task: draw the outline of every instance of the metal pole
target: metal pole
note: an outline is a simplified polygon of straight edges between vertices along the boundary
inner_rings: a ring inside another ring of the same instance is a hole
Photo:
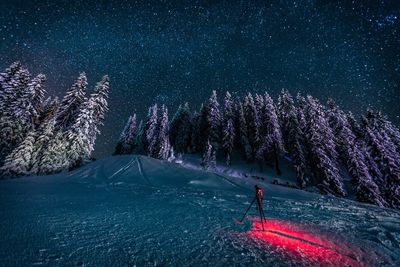
[[[239,221],[242,222],[243,221],[249,210],[255,201],[256,199],[255,197],[248,207],[241,220]]]

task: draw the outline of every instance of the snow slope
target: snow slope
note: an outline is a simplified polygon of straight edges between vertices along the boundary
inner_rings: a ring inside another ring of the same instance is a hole
[[[237,265],[256,266],[260,265],[283,266],[333,266],[337,265],[366,266],[400,266],[400,212],[389,209],[384,209],[360,203],[269,184],[265,184],[265,209],[267,217],[266,227],[269,232],[261,232],[256,209],[251,210],[249,219],[243,224],[236,224],[234,219],[240,217],[252,199],[254,183],[264,183],[251,178],[231,177],[183,168],[178,165],[139,156],[116,156],[91,163],[73,172],[41,177],[26,177],[18,179],[0,181],[0,266],[132,266],[228,266]]]

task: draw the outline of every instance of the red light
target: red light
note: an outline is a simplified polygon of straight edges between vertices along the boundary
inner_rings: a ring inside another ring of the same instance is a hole
[[[307,262],[313,263],[318,266],[368,266],[359,262],[351,249],[347,245],[338,244],[323,237],[312,233],[309,233],[297,226],[288,223],[284,221],[269,219],[264,222],[265,231],[262,231],[261,221],[252,219],[253,223],[252,227],[248,233],[249,236],[263,241],[268,244],[282,249],[291,257],[298,257],[300,259],[306,258]]]

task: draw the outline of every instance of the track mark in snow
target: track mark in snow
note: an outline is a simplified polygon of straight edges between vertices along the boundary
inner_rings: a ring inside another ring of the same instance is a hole
[[[139,157],[136,157],[136,161],[138,166],[139,171],[142,177],[147,181],[150,186],[154,186],[153,185],[150,181],[146,174],[144,173],[143,169],[142,164]]]
[[[135,161],[135,158],[131,159],[128,163],[128,164],[121,168],[119,170],[109,177],[107,178],[110,179],[111,179],[119,175],[122,175],[125,171],[129,169]],[[137,157],[136,158],[137,160]]]

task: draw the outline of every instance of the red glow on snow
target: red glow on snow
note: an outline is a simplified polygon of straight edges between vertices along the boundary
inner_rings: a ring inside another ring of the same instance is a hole
[[[265,231],[262,231],[261,220],[253,220],[252,229],[247,233],[253,238],[261,240],[267,244],[282,249],[287,254],[292,257],[306,258],[307,261],[319,266],[367,266],[362,263],[358,262],[356,258],[353,254],[350,248],[345,245],[340,245],[321,236],[312,233],[308,233],[299,227],[295,226],[284,221],[269,219],[263,222]]]

